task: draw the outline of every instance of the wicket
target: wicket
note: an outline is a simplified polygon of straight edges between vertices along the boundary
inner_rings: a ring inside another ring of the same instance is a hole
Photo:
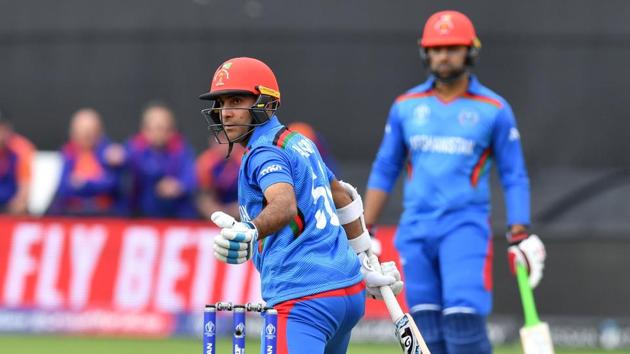
[[[246,317],[245,316],[246,312],[257,312],[264,316],[264,323],[261,332],[261,342],[264,354],[276,354],[277,342],[277,310],[265,307],[263,304],[257,303],[253,304],[249,303],[242,305],[233,304],[229,302],[219,302],[215,304],[209,304],[205,306],[204,313],[203,346],[203,354],[216,354],[216,319],[217,311],[229,311],[233,312],[232,327],[233,340],[232,347],[232,354],[245,354]]]

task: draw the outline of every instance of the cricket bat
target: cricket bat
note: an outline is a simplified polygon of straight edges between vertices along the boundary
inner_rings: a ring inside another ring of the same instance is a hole
[[[404,354],[431,354],[415,322],[410,314],[403,312],[393,292],[389,286],[384,286],[380,288],[380,291],[391,318],[396,328],[396,334]],[[380,271],[380,264],[371,261],[370,266],[379,271]]]
[[[524,314],[525,324],[520,330],[520,336],[524,354],[554,354],[554,350],[549,328],[547,323],[540,321],[535,304],[533,292],[529,284],[527,272],[523,264],[517,264],[516,273],[517,271],[517,278]]]

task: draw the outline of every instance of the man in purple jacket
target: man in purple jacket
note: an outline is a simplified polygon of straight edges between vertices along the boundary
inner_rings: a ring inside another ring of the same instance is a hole
[[[194,206],[193,195],[196,186],[195,177],[195,155],[192,148],[176,130],[174,116],[170,108],[160,103],[151,103],[143,110],[140,133],[130,139],[127,143],[127,160],[132,176],[132,210],[137,215],[146,217],[167,218],[193,218],[197,216]]]

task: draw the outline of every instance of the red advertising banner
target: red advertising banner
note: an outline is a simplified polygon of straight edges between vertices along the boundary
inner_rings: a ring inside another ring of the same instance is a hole
[[[78,316],[91,329],[100,319],[114,330],[101,329],[106,332],[133,333],[131,329],[117,328],[116,324],[133,322],[134,315],[153,316],[162,325],[145,329],[145,333],[168,333],[173,329],[167,316],[182,313],[200,312],[204,304],[222,301],[241,303],[261,301],[259,276],[251,262],[241,265],[229,265],[216,261],[212,254],[212,239],[218,230],[208,222],[194,221],[62,218],[46,218],[36,219],[0,217],[0,309],[13,310],[63,311],[67,316]],[[391,240],[394,229],[383,227],[379,236],[383,244],[382,260],[397,259]],[[369,318],[388,316],[382,303],[370,300],[365,315]]]

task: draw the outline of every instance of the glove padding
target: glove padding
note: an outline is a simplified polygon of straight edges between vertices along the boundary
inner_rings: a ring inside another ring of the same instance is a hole
[[[397,295],[402,291],[403,285],[400,274],[394,262],[385,262],[380,264],[381,270],[379,271],[372,267],[372,263],[378,264],[378,258],[374,255],[369,255],[362,251],[358,256],[361,263],[361,270],[366,286],[367,294],[374,299],[382,300],[383,298],[381,294],[380,287],[385,286],[389,286],[394,294]]]
[[[532,288],[535,288],[539,283],[543,275],[544,264],[546,257],[546,253],[544,245],[538,236],[534,234],[531,234],[523,239],[519,242],[512,245],[508,248],[508,257],[510,269],[514,275],[516,271],[516,265],[521,264],[525,266],[529,276],[529,283]],[[510,240],[512,235],[508,235],[508,239]]]
[[[254,224],[250,222],[238,222],[231,216],[223,212],[219,211],[211,214],[211,219],[221,230],[219,234],[214,239],[214,254],[216,258],[223,262],[231,264],[240,264],[249,260],[252,256],[254,245],[258,237],[258,233]]]

